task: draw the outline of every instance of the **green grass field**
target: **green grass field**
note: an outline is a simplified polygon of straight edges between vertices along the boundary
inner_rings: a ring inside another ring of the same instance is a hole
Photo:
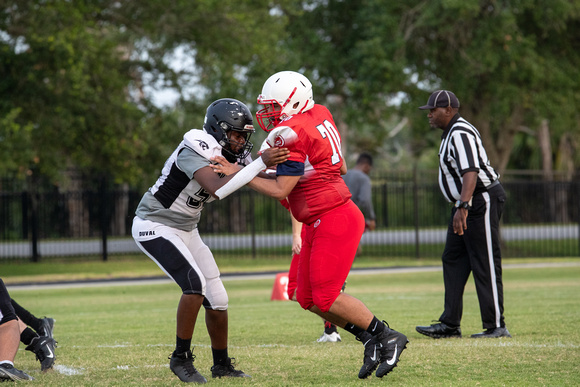
[[[342,343],[316,343],[323,327],[320,319],[290,301],[270,301],[273,279],[249,280],[224,280],[230,296],[230,356],[235,357],[239,368],[253,376],[250,380],[229,380],[211,379],[211,350],[201,311],[193,341],[196,366],[212,385],[261,386],[349,386],[372,385],[411,386],[580,386],[580,333],[577,328],[580,321],[580,260],[569,260],[560,267],[526,268],[505,268],[504,275],[506,320],[513,339],[470,340],[469,335],[481,331],[478,305],[472,280],[467,285],[462,330],[465,337],[461,339],[433,340],[415,333],[414,326],[428,324],[441,314],[443,301],[442,275],[440,271],[350,275],[346,291],[365,302],[377,316],[387,320],[393,328],[408,335],[410,342],[397,368],[381,380],[374,376],[360,381],[357,376],[362,360],[362,345],[341,329]],[[55,334],[58,344],[55,370],[41,374],[39,362],[21,345],[15,364],[35,377],[34,385],[53,386],[166,386],[183,384],[169,370],[167,358],[174,347],[176,306],[180,293],[175,284],[38,289],[9,289],[13,298],[38,316],[48,315],[56,319]],[[27,266],[21,265],[27,279],[34,278]],[[5,280],[8,284],[16,278],[13,271]],[[152,269],[143,263],[149,269],[135,269],[149,274]]]

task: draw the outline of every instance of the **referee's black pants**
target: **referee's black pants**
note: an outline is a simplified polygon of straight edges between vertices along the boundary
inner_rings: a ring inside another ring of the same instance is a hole
[[[506,194],[500,183],[488,190],[474,195],[472,201],[472,207],[469,211],[467,219],[467,228],[462,236],[454,233],[452,221],[456,208],[452,209],[442,260],[445,291],[445,300],[444,311],[439,320],[444,323],[451,326],[460,326],[463,309],[463,300],[464,288],[472,271],[479,303],[481,316],[484,329],[496,328],[505,326],[504,320],[502,272],[499,225],[506,198]]]

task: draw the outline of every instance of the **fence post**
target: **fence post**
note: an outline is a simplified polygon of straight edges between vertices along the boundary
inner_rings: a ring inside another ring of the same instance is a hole
[[[31,239],[31,247],[32,253],[31,260],[36,263],[40,261],[40,255],[38,251],[38,197],[36,192],[32,192],[30,195],[30,202],[31,206],[30,217]]]
[[[580,206],[577,202],[576,204],[577,208],[577,212],[578,232],[578,254],[576,255],[580,256]],[[580,183],[576,182],[575,184],[576,186],[576,190],[578,193],[579,194],[575,196],[578,197],[580,197],[578,195],[580,195]]]
[[[383,226],[388,228],[389,227],[388,214],[388,197],[387,184],[386,182],[381,186],[382,190],[382,197],[383,207],[382,205],[383,213]]]
[[[418,199],[419,195],[418,194],[417,171],[417,162],[415,162],[413,168],[413,207],[415,230],[415,246],[416,258],[419,259],[420,257],[420,248],[419,227],[419,222]]]
[[[107,194],[106,179],[103,175],[100,180],[99,195],[100,220],[101,231],[102,239],[102,260],[107,262],[108,258],[107,230],[108,228],[108,220],[106,204],[107,202]]]
[[[22,212],[22,239],[26,240],[28,239],[29,229],[29,221],[28,223],[29,215],[29,200],[30,202],[29,194],[27,191],[23,191],[21,194]]]

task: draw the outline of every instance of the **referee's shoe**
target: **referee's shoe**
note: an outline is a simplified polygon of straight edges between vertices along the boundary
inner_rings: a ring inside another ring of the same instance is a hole
[[[436,339],[441,338],[461,338],[461,330],[459,326],[455,327],[450,326],[442,322],[437,323],[429,326],[416,326],[416,331],[422,334]]]
[[[500,327],[496,328],[491,328],[484,331],[480,333],[474,334],[471,335],[471,338],[496,338],[505,337],[510,338],[512,337],[506,327]]]

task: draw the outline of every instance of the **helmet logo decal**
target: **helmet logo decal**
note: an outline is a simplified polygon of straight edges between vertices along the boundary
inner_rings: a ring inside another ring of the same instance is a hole
[[[285,141],[283,137],[282,136],[278,136],[275,138],[274,145],[276,147],[283,147],[285,145]]]
[[[204,141],[200,140],[196,140],[199,144],[199,145],[202,150],[206,150],[210,148],[209,147],[208,144]]]
[[[287,99],[284,103],[281,110],[285,110],[283,109],[289,104],[297,90],[297,87],[294,87],[293,91],[290,94]]]

